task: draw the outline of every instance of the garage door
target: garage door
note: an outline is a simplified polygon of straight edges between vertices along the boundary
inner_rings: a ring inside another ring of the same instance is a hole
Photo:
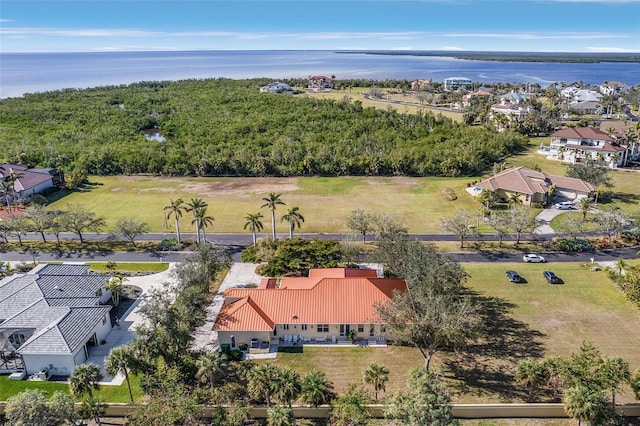
[[[563,198],[569,199],[571,200],[575,199],[577,195],[575,191],[573,190],[558,188],[557,195]]]

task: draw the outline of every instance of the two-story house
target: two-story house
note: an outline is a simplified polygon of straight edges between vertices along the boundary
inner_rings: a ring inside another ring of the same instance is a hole
[[[548,159],[557,160],[574,164],[581,162],[587,159],[592,159],[598,163],[611,168],[622,167],[626,165],[628,158],[628,147],[619,143],[617,138],[606,133],[598,129],[590,127],[582,127],[580,128],[568,128],[560,130],[552,134],[549,148],[545,150]]]

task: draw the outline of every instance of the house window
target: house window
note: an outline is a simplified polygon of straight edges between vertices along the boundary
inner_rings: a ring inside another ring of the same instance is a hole
[[[24,334],[17,332],[16,332],[9,336],[9,341],[13,346],[16,349],[23,345],[26,340],[26,338]]]
[[[371,324],[370,327],[369,331],[369,335],[372,337],[375,336],[375,328],[374,324]]]
[[[381,329],[381,333],[385,333],[386,331],[386,326],[385,324],[381,324],[380,329]]]
[[[285,330],[289,330],[289,324],[283,324],[283,329]]]
[[[302,324],[301,327],[302,330],[307,330],[307,324]]]
[[[318,332],[329,332],[329,325],[327,324],[318,324],[317,327]]]
[[[358,324],[357,329],[358,333],[363,333],[364,331],[364,324]]]

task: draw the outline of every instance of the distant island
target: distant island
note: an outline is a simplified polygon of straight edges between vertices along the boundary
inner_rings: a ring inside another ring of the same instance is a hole
[[[406,50],[398,51],[383,50],[379,51],[337,51],[334,53],[343,54],[395,55],[408,56],[415,56],[450,57],[458,59],[504,62],[544,62],[567,63],[589,63],[612,62],[640,63],[640,52],[636,53],[592,53],[570,52],[506,52],[484,51],[432,51]]]

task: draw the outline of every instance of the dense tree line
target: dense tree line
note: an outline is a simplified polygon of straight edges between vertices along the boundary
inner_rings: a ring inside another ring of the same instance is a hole
[[[210,79],[172,82],[146,82],[120,86],[47,92],[0,100],[0,161],[36,166],[57,167],[75,175],[84,172],[98,175],[146,173],[172,175],[296,176],[301,175],[437,175],[452,176],[476,174],[505,156],[523,149],[527,138],[508,132],[498,134],[485,127],[470,127],[430,113],[408,114],[363,107],[361,102],[348,99],[338,101],[259,93],[257,89],[268,80],[242,80]],[[167,139],[163,142],[146,139],[144,131],[156,129]]]

